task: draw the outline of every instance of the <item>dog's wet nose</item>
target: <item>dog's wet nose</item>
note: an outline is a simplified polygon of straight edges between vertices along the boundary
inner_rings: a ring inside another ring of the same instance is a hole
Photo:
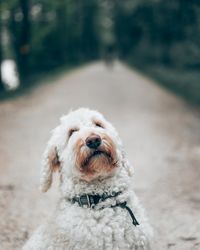
[[[90,148],[93,149],[97,149],[101,144],[101,137],[98,135],[92,135],[88,137],[87,137],[86,141],[86,145]]]

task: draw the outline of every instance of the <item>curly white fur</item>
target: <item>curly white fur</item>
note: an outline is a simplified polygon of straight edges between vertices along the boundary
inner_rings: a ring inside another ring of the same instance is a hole
[[[61,197],[54,215],[49,220],[46,224],[38,228],[38,229],[22,249],[25,250],[122,250],[145,250],[150,249],[150,242],[152,231],[144,214],[144,211],[131,187],[131,178],[133,170],[126,158],[123,150],[121,141],[114,127],[98,112],[82,108],[68,114],[68,115],[61,118],[60,125],[54,129],[44,154],[43,168],[41,174],[41,191],[48,191],[52,181],[53,168],[56,164],[61,176],[60,186]],[[90,182],[85,181],[80,179],[80,173],[75,166],[75,152],[74,147],[78,139],[92,132],[93,133],[104,133],[110,137],[115,144],[117,157],[117,167],[113,174],[107,178],[97,178]],[[72,204],[66,200],[78,195],[86,194],[101,194],[105,192],[109,193],[121,191],[121,194],[117,197],[108,199],[98,204],[94,209],[90,208],[83,208],[76,204]],[[129,213],[126,210],[119,207],[111,208],[111,204],[127,201],[128,206],[132,209],[140,225],[135,227],[132,223]],[[78,127],[79,130],[73,134],[70,139],[67,139],[67,131],[72,127]],[[100,121],[106,126],[104,128],[96,127],[93,122],[94,118]],[[103,209],[99,208],[106,207]]]

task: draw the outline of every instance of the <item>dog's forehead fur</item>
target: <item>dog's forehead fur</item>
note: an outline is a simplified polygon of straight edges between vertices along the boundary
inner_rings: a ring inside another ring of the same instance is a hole
[[[93,122],[95,120],[99,120],[103,122],[108,123],[101,113],[100,115],[98,111],[87,109],[89,108],[81,108],[74,111],[69,112],[68,114],[61,117],[61,124],[65,126],[78,126],[76,125],[83,126],[90,126]]]

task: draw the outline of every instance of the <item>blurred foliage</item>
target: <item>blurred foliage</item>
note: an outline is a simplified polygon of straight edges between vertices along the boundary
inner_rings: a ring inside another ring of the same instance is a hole
[[[11,49],[13,52],[14,58],[17,64],[19,73],[22,80],[27,78],[31,74],[47,71],[63,65],[71,65],[99,58],[99,40],[98,38],[96,21],[98,13],[97,3],[96,0],[84,0],[84,2],[80,0],[61,0],[57,1],[45,0],[9,0],[1,4],[1,19],[5,28],[9,35],[10,39]]]
[[[159,1],[143,1],[143,4],[139,4],[133,7],[133,9],[122,7],[124,6],[123,2],[118,1],[116,7],[116,22],[115,29],[118,47],[122,58],[130,58],[130,51],[134,58],[136,55],[141,62],[152,63],[159,63],[174,66],[181,68],[188,67],[199,67],[200,61],[200,2],[196,1],[179,0],[171,1],[157,0]]]
[[[199,80],[200,58],[200,1],[191,0],[189,1],[185,0],[163,1],[165,0],[133,1],[124,1],[117,0],[115,12],[115,34],[118,51],[120,58],[137,67],[159,81],[166,86],[185,97],[191,101],[200,104],[200,85]]]
[[[66,65],[72,66],[89,61],[98,59],[103,57],[106,60],[112,60],[116,56],[130,64],[138,67],[171,88],[184,95],[188,96],[196,102],[200,102],[200,86],[198,78],[198,71],[200,67],[200,2],[195,0],[176,0],[172,1],[158,0],[83,0],[61,0],[57,1],[49,0],[5,0],[1,5],[0,33],[6,37],[6,33],[9,38],[7,44],[1,40],[0,49],[0,59],[6,58],[8,54],[12,54],[17,64],[19,73],[22,80],[33,74],[52,70],[61,66]],[[183,79],[183,75],[188,76]]]

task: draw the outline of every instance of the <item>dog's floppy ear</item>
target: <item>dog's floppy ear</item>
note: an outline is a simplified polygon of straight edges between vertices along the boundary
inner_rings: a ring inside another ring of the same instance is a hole
[[[41,191],[46,192],[50,187],[52,182],[53,174],[56,170],[60,171],[60,163],[57,148],[54,143],[55,139],[53,135],[52,137],[49,141],[46,149],[44,153],[44,157],[43,157],[41,173],[40,182],[40,187]]]

